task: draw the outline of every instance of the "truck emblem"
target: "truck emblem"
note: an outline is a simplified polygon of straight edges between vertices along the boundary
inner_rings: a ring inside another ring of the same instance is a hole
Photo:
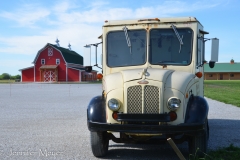
[[[149,82],[144,79],[140,81],[137,82],[140,84],[148,84]]]

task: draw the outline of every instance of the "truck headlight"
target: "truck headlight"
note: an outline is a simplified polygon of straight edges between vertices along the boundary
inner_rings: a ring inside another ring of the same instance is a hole
[[[119,100],[113,98],[108,101],[108,105],[109,109],[113,110],[111,111],[116,111],[120,108],[120,104]]]
[[[168,99],[167,105],[169,109],[169,110],[173,111],[177,110],[180,106],[181,100],[175,97],[172,97]]]

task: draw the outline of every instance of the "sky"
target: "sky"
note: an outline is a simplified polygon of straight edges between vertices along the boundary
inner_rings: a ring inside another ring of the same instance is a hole
[[[36,0],[1,0],[0,6],[0,74],[7,73],[14,75],[20,74],[19,69],[30,67],[38,51],[44,47],[48,43],[56,44],[56,38],[58,38],[61,47],[68,48],[69,42],[72,49],[84,57],[84,64],[90,63],[90,49],[82,47],[88,44],[97,43],[101,41],[96,38],[102,34],[102,26],[105,20],[116,20],[148,18],[175,17],[195,17],[204,25],[204,30],[210,32],[205,38],[214,38],[216,37],[220,39],[219,54],[219,62],[228,62],[233,58],[236,62],[240,62],[240,8],[240,0],[146,0],[123,0],[119,1],[115,0]],[[206,60],[210,61],[210,50],[211,42],[206,42]],[[95,64],[95,48],[91,47],[91,63]],[[98,48],[98,61],[100,64],[101,45]]]

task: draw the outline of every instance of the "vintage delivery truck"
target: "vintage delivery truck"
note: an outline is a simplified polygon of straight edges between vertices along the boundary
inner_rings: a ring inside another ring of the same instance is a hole
[[[204,36],[209,33],[203,30],[203,26],[195,17],[182,17],[180,18],[160,18],[114,21],[105,21],[101,38],[102,40],[102,68],[103,74],[102,83],[103,87],[102,94],[91,99],[87,109],[87,123],[91,138],[91,146],[94,156],[99,157],[105,156],[108,152],[109,140],[119,143],[155,143],[166,142],[166,138],[172,138],[175,143],[181,143],[187,141],[189,145],[189,152],[193,154],[198,150],[197,154],[201,156],[206,152],[209,138],[208,113],[209,108],[208,104],[204,98],[204,81],[205,41],[212,40],[210,67],[212,68],[218,60],[218,50],[219,40],[216,38],[208,39]],[[88,66],[85,71],[91,71],[92,67]],[[115,132],[120,134],[116,136]]]

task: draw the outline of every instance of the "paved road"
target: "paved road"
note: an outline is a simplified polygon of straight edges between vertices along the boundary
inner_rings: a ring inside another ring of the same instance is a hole
[[[101,93],[101,84],[11,84],[0,84],[0,160],[11,160],[54,159],[59,160],[92,159],[96,159],[91,152],[89,138],[89,132],[86,125],[86,108],[91,98]],[[219,147],[227,146],[231,143],[240,146],[240,139],[238,135],[240,132],[240,109],[236,107],[207,99],[210,106],[209,120],[210,128],[210,141],[209,146],[211,150]],[[169,145],[123,145],[110,142],[109,155],[103,159],[178,159],[176,155]],[[187,145],[183,144],[178,146],[182,152],[187,156]]]

